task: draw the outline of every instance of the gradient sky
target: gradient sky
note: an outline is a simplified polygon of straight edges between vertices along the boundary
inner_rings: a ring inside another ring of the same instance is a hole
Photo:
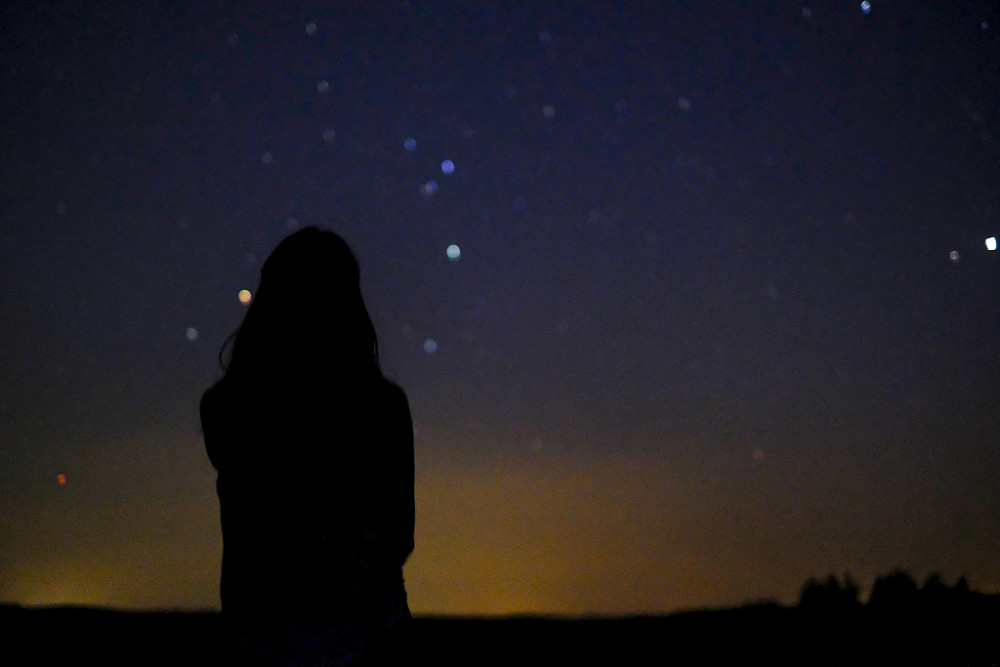
[[[859,2],[221,3],[4,2],[0,21],[0,601],[30,604],[77,603],[135,608],[217,607],[221,541],[213,470],[204,452],[197,411],[200,394],[220,376],[217,351],[245,313],[237,292],[256,287],[260,264],[283,236],[301,225],[327,226],[345,237],[358,254],[366,298],[379,332],[385,371],[408,391],[416,435],[417,547],[404,572],[415,613],[655,613],[768,598],[792,603],[806,578],[848,570],[864,584],[898,566],[1000,592],[1000,255],[985,245],[1000,229],[1000,6],[995,2],[871,2]]]

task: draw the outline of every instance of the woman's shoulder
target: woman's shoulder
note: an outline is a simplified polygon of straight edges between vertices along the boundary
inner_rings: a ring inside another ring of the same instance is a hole
[[[211,419],[217,409],[222,397],[223,391],[222,381],[220,380],[207,389],[202,395],[200,400],[199,407],[201,419],[204,422],[207,418]]]
[[[406,394],[402,387],[394,381],[384,377],[382,383],[384,393],[398,400],[406,400]]]
[[[408,398],[402,387],[393,381],[383,377],[382,390],[383,401],[392,408],[398,410],[404,410],[409,415],[409,407]]]
[[[201,405],[203,406],[207,404],[211,405],[215,400],[216,402],[223,391],[223,380],[221,379],[212,385],[202,394],[201,401]]]
[[[226,454],[228,437],[231,428],[228,424],[226,405],[226,391],[223,382],[219,381],[206,390],[200,400],[199,409],[202,431],[206,448],[210,461],[216,469],[220,469],[227,458]]]
[[[206,437],[214,437],[232,433],[235,426],[243,421],[247,412],[242,393],[237,390],[233,383],[223,378],[215,383],[204,392],[200,400],[199,411],[202,430]]]
[[[203,422],[207,419],[212,420],[222,412],[225,412],[225,408],[231,400],[231,389],[223,378],[216,382],[204,392],[200,400],[199,408],[201,418]]]

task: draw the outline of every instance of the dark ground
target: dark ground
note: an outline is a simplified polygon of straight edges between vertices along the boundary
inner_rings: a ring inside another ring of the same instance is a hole
[[[771,665],[948,665],[977,666],[1000,665],[1000,596],[975,595],[959,607],[876,610],[863,607],[835,611],[756,605],[735,609],[686,612],[659,617],[562,619],[527,617],[499,618],[417,617],[413,664],[450,666],[505,665],[707,665],[760,664]],[[127,612],[77,607],[31,608],[0,606],[0,635],[4,665],[96,664],[101,665],[180,665],[184,667],[217,664],[219,615],[211,612]]]

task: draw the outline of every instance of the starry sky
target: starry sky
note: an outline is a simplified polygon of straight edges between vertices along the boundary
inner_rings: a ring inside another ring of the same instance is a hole
[[[221,375],[217,351],[245,313],[238,292],[256,289],[261,262],[288,232],[310,224],[344,235],[359,257],[365,296],[378,331],[385,372],[409,393],[416,438],[417,547],[404,571],[414,613],[654,613],[767,599],[793,603],[805,579],[848,570],[862,585],[898,566],[1000,592],[1000,256],[986,241],[1000,233],[1000,5],[991,0],[935,2],[313,2],[71,2],[3,2],[0,34],[0,601],[27,604],[73,603],[131,608],[216,608],[222,545],[213,470],[204,451],[197,411],[201,393]]]

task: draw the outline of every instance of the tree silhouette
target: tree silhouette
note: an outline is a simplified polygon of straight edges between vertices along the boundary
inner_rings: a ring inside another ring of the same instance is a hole
[[[902,569],[898,569],[889,574],[876,578],[868,604],[874,610],[899,612],[914,609],[918,599],[918,586],[910,573]]]
[[[799,607],[810,612],[828,614],[849,612],[860,608],[859,596],[860,588],[848,572],[844,572],[843,584],[832,574],[822,581],[811,577],[803,586],[800,596]]]
[[[964,576],[960,577],[954,586],[948,586],[943,580],[939,573],[933,573],[928,576],[919,593],[921,607],[928,613],[953,613],[962,610],[969,605],[972,598],[974,597],[969,589],[968,583]]]

